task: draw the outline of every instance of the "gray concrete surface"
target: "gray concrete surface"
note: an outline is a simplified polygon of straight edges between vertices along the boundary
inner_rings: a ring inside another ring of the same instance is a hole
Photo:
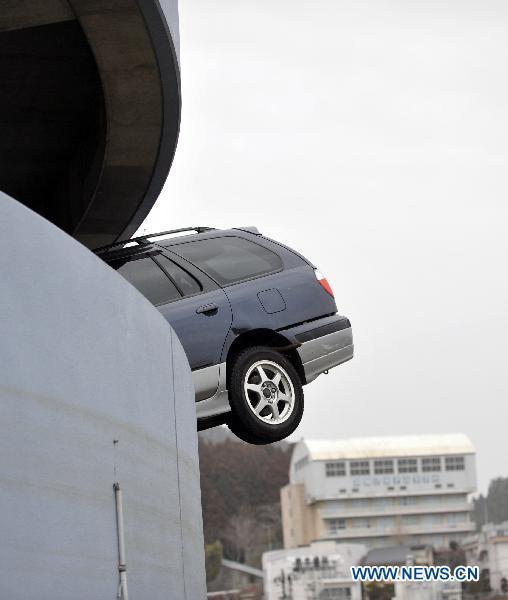
[[[0,402],[2,418],[0,450],[0,598],[11,600],[116,599],[118,580],[117,540],[113,483],[119,480],[123,491],[128,586],[131,600],[199,600],[205,597],[203,544],[195,413],[191,375],[182,347],[169,325],[139,293],[80,244],[25,207],[0,193]]]

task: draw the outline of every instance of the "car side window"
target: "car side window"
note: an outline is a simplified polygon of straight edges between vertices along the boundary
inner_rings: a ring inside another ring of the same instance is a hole
[[[155,305],[160,305],[181,298],[181,296],[177,288],[156,263],[148,256],[141,258],[134,256],[113,260],[108,264],[112,267],[135,287],[151,302]]]
[[[156,261],[170,277],[179,289],[183,296],[190,296],[201,292],[202,288],[198,281],[191,275],[167,257],[163,255],[158,255],[155,259]]]
[[[243,238],[232,236],[223,236],[173,245],[171,250],[197,266],[203,270],[220,284],[225,285],[234,283],[275,272],[282,268],[282,262],[279,256],[267,248]]]

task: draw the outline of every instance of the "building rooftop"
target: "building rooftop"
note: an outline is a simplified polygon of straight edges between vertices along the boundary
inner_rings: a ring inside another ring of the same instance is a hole
[[[475,449],[472,443],[466,435],[454,433],[453,434],[415,435],[408,436],[378,437],[355,438],[335,440],[302,440],[296,445],[293,457],[300,458],[307,455],[313,460],[327,460],[411,456],[425,456],[455,454],[475,454]]]
[[[378,565],[407,565],[410,559],[417,564],[431,562],[432,553],[432,549],[427,546],[396,545],[370,549],[362,560],[362,564],[371,566]]]

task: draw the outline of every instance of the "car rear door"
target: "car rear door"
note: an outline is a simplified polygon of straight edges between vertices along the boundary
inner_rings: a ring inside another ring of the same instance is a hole
[[[232,323],[232,314],[229,301],[223,290],[213,281],[193,266],[164,250],[165,251],[153,257],[155,261],[176,286],[182,295],[181,299],[158,306],[159,310],[172,326],[180,339],[185,350],[191,367],[195,374],[196,388],[196,399],[201,400],[213,395],[218,386],[220,361],[223,347]]]

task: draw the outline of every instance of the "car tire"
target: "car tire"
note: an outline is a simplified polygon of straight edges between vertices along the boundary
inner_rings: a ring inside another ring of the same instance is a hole
[[[226,422],[227,425],[231,432],[235,434],[239,439],[247,443],[254,445],[268,445],[274,442],[254,436],[242,426],[241,422],[232,415],[230,415]]]
[[[258,445],[280,441],[294,432],[301,420],[304,408],[304,397],[301,379],[291,362],[282,354],[268,347],[258,346],[243,351],[234,361],[229,382],[229,397],[231,408],[231,415],[227,424],[232,432],[246,442]]]

